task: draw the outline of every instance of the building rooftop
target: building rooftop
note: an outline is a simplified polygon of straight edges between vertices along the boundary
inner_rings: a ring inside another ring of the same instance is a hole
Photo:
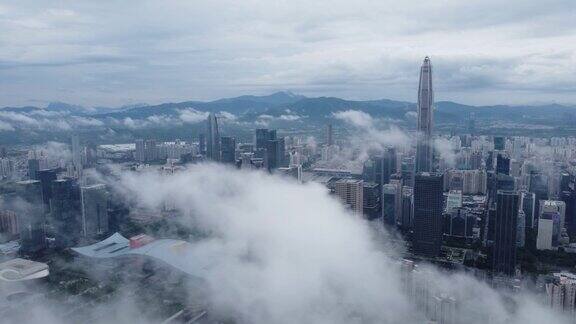
[[[340,179],[335,183],[355,183],[353,184],[362,183],[363,181],[363,180],[348,178],[343,178],[345,179]]]
[[[7,281],[21,281],[34,279],[46,277],[49,273],[47,264],[29,260],[17,258],[1,263],[0,264],[0,280]]]
[[[121,152],[134,151],[135,149],[135,144],[133,143],[128,143],[126,144],[111,144],[99,145],[98,148],[106,151],[113,152]]]
[[[41,182],[39,180],[35,180],[29,179],[31,180],[26,180],[18,181],[17,184],[27,185],[28,184],[37,183]]]
[[[204,272],[212,263],[213,258],[199,253],[199,249],[187,242],[181,240],[167,239],[160,239],[152,241],[139,247],[130,247],[130,240],[118,233],[116,233],[104,240],[88,246],[72,248],[72,250],[82,255],[93,258],[110,258],[134,255],[140,255],[154,258],[162,261],[188,274],[198,277],[203,277]]]

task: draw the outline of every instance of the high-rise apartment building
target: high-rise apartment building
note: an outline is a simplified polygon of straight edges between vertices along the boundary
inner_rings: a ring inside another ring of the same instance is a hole
[[[363,205],[364,201],[363,194],[363,181],[355,179],[348,179],[344,178],[346,179],[341,179],[335,182],[335,193],[340,199],[343,203],[350,207],[354,214],[359,216],[363,215]]]
[[[566,205],[564,201],[548,200],[542,200],[539,204],[539,218],[541,218],[544,213],[558,213],[560,220],[559,224],[561,229],[565,227],[565,223]]]

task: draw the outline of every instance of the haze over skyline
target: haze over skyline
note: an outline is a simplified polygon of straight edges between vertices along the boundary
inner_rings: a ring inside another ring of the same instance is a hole
[[[153,104],[170,101],[207,100],[246,94],[268,94],[278,90],[288,90],[308,96],[335,96],[351,99],[370,99],[385,98],[415,102],[418,76],[418,64],[428,54],[434,63],[436,99],[481,105],[486,104],[576,103],[576,35],[571,32],[576,26],[575,4],[568,0],[529,3],[511,0],[504,8],[499,1],[451,1],[434,2],[402,1],[319,2],[312,4],[302,1],[274,3],[262,1],[235,2],[222,0],[205,3],[184,1],[92,2],[64,1],[9,1],[0,3],[0,68],[0,106],[43,105],[54,100],[89,106],[114,106],[142,102]]]

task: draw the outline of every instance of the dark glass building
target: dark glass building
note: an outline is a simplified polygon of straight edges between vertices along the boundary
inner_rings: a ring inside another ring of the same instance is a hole
[[[494,143],[494,150],[499,150],[501,151],[505,149],[505,139],[504,137],[500,137],[496,136],[498,137],[494,137],[493,141]]]
[[[379,218],[381,215],[381,205],[380,192],[379,185],[374,182],[363,182],[363,206],[364,216],[369,220],[373,220]]]
[[[108,193],[105,184],[94,184],[96,185],[84,186],[81,187],[81,207],[82,211],[81,216],[82,216],[81,220],[82,236],[88,238],[92,238],[98,235],[107,233],[109,229],[108,220]]]
[[[46,247],[45,222],[45,217],[43,209],[42,193],[42,189],[40,181],[34,180],[18,181],[16,188],[16,195],[25,203],[19,203],[17,210],[18,214],[21,246],[20,251],[26,254],[39,252]]]
[[[492,171],[494,170],[493,151],[489,151],[487,154],[485,161],[485,166],[487,171]]]
[[[49,220],[50,228],[53,233],[56,247],[67,247],[74,246],[77,242],[81,232],[80,220],[81,210],[80,188],[74,180],[70,179],[58,179],[51,182],[50,215]]]
[[[570,190],[560,192],[560,199],[566,204],[565,217],[565,226],[567,230],[570,237],[573,238],[576,236],[576,193],[573,189],[569,188]]]
[[[496,171],[498,174],[502,174],[509,175],[510,171],[510,158],[509,158],[502,154],[498,154],[497,157],[496,167]]]
[[[40,162],[38,159],[34,158],[30,159],[28,159],[28,176],[30,180],[37,180],[37,173],[40,169]]]
[[[549,187],[548,186],[548,178],[544,175],[538,172],[533,171],[530,175],[529,191],[535,193],[535,211],[539,212],[540,208],[540,200],[548,200],[549,197],[548,192]]]
[[[513,191],[500,190],[497,192],[496,205],[496,212],[494,226],[494,239],[492,268],[495,273],[502,273],[510,276],[514,275],[516,266],[516,246],[517,224],[519,201],[519,195]]]
[[[439,255],[441,250],[443,226],[443,174],[423,172],[416,174],[414,184],[414,202],[413,224],[414,228],[413,245],[413,250],[416,254],[428,257],[435,257]]]
[[[221,137],[221,162],[233,164],[236,160],[235,154],[236,148],[236,142],[234,137],[223,137],[225,136]]]
[[[386,224],[390,225],[394,225],[396,222],[396,208],[397,196],[399,191],[396,184],[383,184],[382,187],[382,219]]]
[[[57,174],[56,170],[48,169],[44,169],[46,170],[41,170],[37,171],[36,176],[37,174],[37,180],[41,181],[42,195],[44,206],[44,211],[46,212],[50,211],[49,207],[50,201],[51,196],[52,198],[52,182],[57,179]]]

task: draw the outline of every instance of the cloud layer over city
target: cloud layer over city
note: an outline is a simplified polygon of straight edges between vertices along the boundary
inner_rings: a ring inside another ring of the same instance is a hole
[[[62,101],[89,106],[115,106],[139,102],[155,103],[193,99],[210,99],[249,93],[263,94],[286,89],[307,95],[331,95],[355,99],[384,98],[415,101],[418,67],[424,55],[431,55],[435,68],[436,96],[438,100],[451,100],[474,104],[554,102],[575,103],[576,47],[574,4],[572,0],[556,0],[543,2],[509,1],[505,5],[500,1],[359,1],[320,1],[312,4],[306,1],[273,2],[265,1],[140,1],[136,2],[20,1],[7,0],[0,5],[0,89],[0,105],[43,105],[51,101]]]
[[[398,251],[384,233],[376,231],[367,222],[351,214],[319,184],[302,185],[293,181],[259,172],[238,171],[227,167],[207,164],[194,166],[183,172],[169,176],[163,176],[153,171],[138,173],[121,173],[116,188],[130,200],[139,202],[141,207],[155,209],[168,200],[180,211],[191,216],[184,221],[187,226],[196,226],[211,234],[206,240],[195,242],[197,257],[211,260],[211,266],[207,267],[205,279],[209,287],[208,299],[213,311],[231,316],[243,323],[422,323],[425,315],[417,309],[402,285],[402,273]],[[426,273],[428,289],[457,299],[458,311],[472,323],[481,322],[474,314],[480,314],[496,323],[561,323],[562,319],[538,304],[529,295],[509,296],[504,292],[498,292],[464,274],[444,274],[430,267]],[[192,270],[199,264],[207,264],[206,260],[199,260],[190,264]]]

